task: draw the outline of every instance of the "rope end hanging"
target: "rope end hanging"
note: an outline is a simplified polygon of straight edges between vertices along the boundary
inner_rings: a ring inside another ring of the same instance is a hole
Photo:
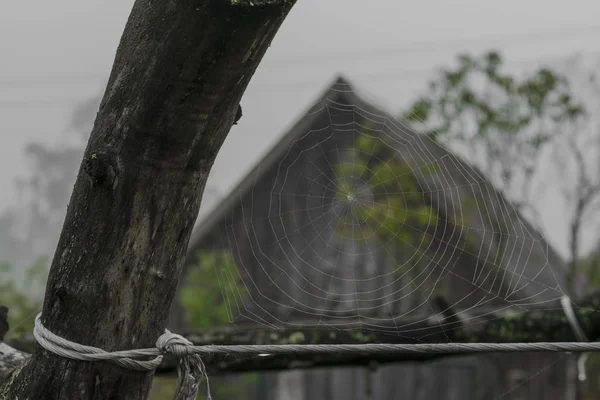
[[[201,383],[204,378],[206,379],[207,393],[207,400],[212,400],[209,380],[204,363],[199,355],[192,353],[190,349],[193,343],[181,336],[165,329],[165,333],[159,337],[156,343],[156,347],[164,354],[169,354],[178,358],[177,370],[178,376],[177,390],[175,395],[174,400],[195,400]]]
[[[570,297],[566,296],[561,296],[561,305],[566,316],[570,326],[576,338],[581,342],[589,342],[575,315]],[[577,362],[578,378],[582,382],[586,380],[586,369],[585,364],[588,357],[588,353],[583,353],[578,356]]]

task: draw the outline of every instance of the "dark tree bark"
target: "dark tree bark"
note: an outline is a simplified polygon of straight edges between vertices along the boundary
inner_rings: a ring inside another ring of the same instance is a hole
[[[171,301],[177,285],[208,174],[216,155],[235,119],[240,99],[271,41],[296,0],[136,0],[119,46],[111,74],[79,172],[50,272],[41,322],[51,331],[71,341],[102,348],[109,351],[151,347],[164,330]],[[74,361],[59,357],[36,346],[33,356],[0,389],[0,399],[146,399],[153,375],[123,369],[108,363]]]

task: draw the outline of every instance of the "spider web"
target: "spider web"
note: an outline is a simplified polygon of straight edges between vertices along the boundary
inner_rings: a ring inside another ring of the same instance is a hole
[[[481,318],[503,312],[522,312],[538,308],[557,308],[564,284],[564,265],[542,237],[478,169],[445,148],[427,135],[414,132],[384,112],[358,98],[350,86],[338,81],[244,180],[204,223],[209,227],[202,240],[204,249],[217,248],[228,256],[213,259],[213,265],[231,322],[242,325],[254,324],[271,327],[306,327],[315,326],[382,331],[403,335],[413,334],[435,319],[435,324],[442,329],[456,329],[456,321],[440,316],[448,311],[459,317],[462,324],[476,324]]]

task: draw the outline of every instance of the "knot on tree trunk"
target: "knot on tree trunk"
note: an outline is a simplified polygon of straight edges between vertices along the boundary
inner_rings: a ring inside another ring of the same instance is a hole
[[[119,171],[117,159],[116,155],[104,152],[93,152],[84,159],[84,168],[89,177],[95,182],[109,188],[114,188],[118,181]]]

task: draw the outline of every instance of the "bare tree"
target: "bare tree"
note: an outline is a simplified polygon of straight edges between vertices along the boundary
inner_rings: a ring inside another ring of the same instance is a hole
[[[586,66],[583,59],[579,57],[573,57],[566,63],[565,72],[569,77],[573,89],[585,105],[586,111],[577,119],[561,126],[561,135],[554,148],[553,166],[550,170],[559,186],[565,205],[568,209],[568,231],[567,236],[569,247],[569,269],[567,279],[569,292],[573,295],[581,294],[583,284],[582,273],[587,272],[595,268],[594,262],[583,265],[582,261],[583,245],[582,240],[586,229],[597,229],[600,213],[600,165],[598,161],[600,154],[600,123],[592,111],[600,107],[600,84],[596,74],[590,66]]]
[[[218,151],[235,120],[241,98],[254,72],[295,0],[158,0],[136,0],[120,43],[107,87],[82,161],[50,272],[41,321],[52,332],[74,342],[95,346],[109,351],[151,347],[163,331],[185,257],[188,241],[197,215],[208,174]],[[37,346],[31,358],[0,386],[0,399],[145,399],[151,386],[152,374],[126,370],[111,364],[73,361],[48,352]]]

